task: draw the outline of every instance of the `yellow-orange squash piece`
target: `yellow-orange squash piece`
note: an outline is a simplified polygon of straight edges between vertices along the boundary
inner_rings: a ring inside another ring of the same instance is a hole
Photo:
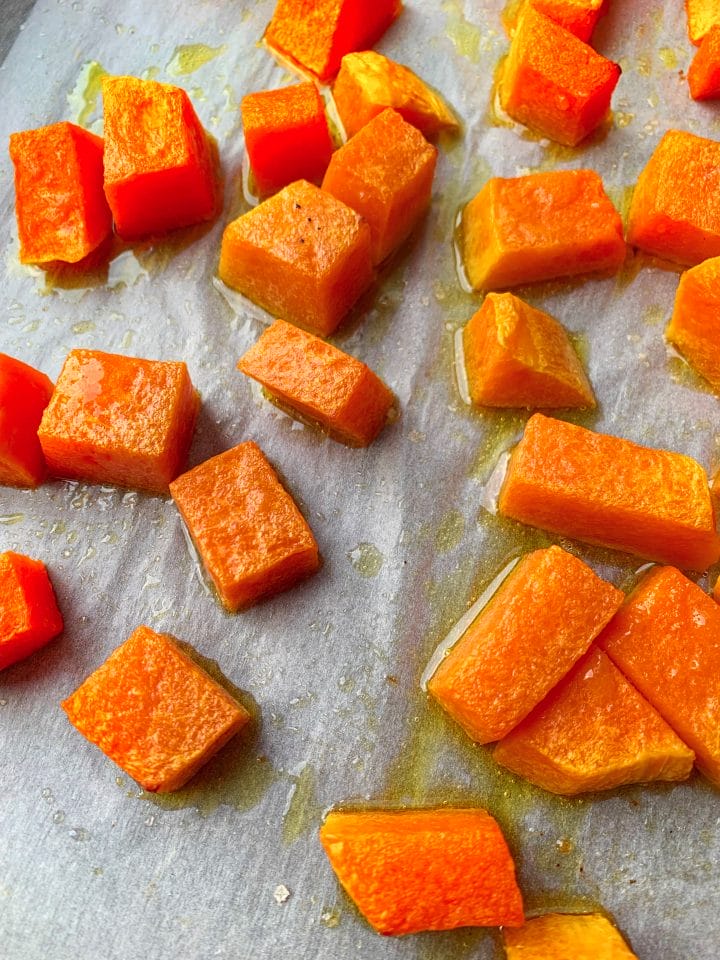
[[[659,780],[674,781],[687,779],[693,766],[694,754],[679,738],[650,704],[625,678],[601,650],[594,645],[537,707],[495,747],[493,755],[497,762],[550,792],[567,795],[608,789],[629,784]]]
[[[593,170],[566,170],[532,174],[515,178],[491,178],[465,208],[462,217],[461,238],[465,271],[474,290],[495,290],[543,280],[600,272],[616,273],[624,261],[626,251],[620,217],[604,190],[600,177]]]
[[[589,43],[598,21],[604,12],[607,0],[523,0],[508,5],[502,13],[503,25],[510,36],[514,33],[521,13],[526,3],[532,3],[536,10],[558,23],[579,39]]]
[[[530,919],[520,929],[504,930],[503,935],[507,960],[638,960],[619,932],[606,917],[599,914],[574,915],[566,914],[548,914]]]
[[[281,406],[317,423],[335,439],[353,446],[368,446],[386,423],[394,400],[392,392],[365,364],[315,336],[281,320],[276,320],[238,362],[238,367],[242,372],[261,383]]]
[[[598,643],[619,668],[658,711],[688,746],[695,750],[697,767],[716,785],[720,785],[720,740],[718,736],[718,704],[720,700],[720,606],[698,586],[673,567],[656,567],[648,572],[598,639]]]
[[[715,516],[705,471],[694,459],[678,453],[643,447],[624,439],[598,433],[536,413],[529,419],[523,437],[512,454],[497,506],[501,514],[555,533],[694,570],[704,570],[720,558],[720,539],[715,528]]]
[[[672,130],[665,133],[639,177],[633,196],[628,218],[627,242],[646,252],[661,258],[692,266],[708,258],[720,256],[720,143],[682,131]],[[693,189],[692,184],[702,184],[702,190]]]
[[[526,554],[516,566],[441,663],[426,688],[475,741],[482,743],[496,741],[508,734],[549,692],[588,649],[592,641],[614,614],[623,600],[623,593],[599,577],[582,561],[556,546]]]
[[[696,101],[711,99],[716,99],[720,97],[720,22],[717,22],[706,34],[688,69],[687,78],[691,95]],[[720,13],[720,3],[718,9]]]
[[[37,487],[46,475],[46,465],[38,437],[38,429],[43,412],[50,400],[53,390],[52,380],[31,366],[0,352],[0,484],[23,487]]]
[[[512,118],[551,139],[565,145],[574,146],[590,134],[607,115],[612,94],[621,74],[620,67],[598,53],[590,46],[536,9],[535,4],[526,4],[520,16],[500,82],[500,99],[502,107]]]
[[[229,611],[235,611],[293,586],[300,580],[316,572],[319,566],[318,548],[310,529],[290,495],[282,486],[275,472],[257,445],[248,441],[210,459],[177,478],[170,486],[170,490],[223,604]]]
[[[531,306],[510,293],[489,294],[463,330],[463,350],[469,393],[473,403],[486,406],[543,408],[564,407],[595,407],[595,399],[588,379],[563,327],[552,316]]]
[[[707,379],[716,391],[720,392],[720,256],[704,261],[682,274],[676,295],[673,313],[666,331],[666,337],[685,357],[694,369]]]
[[[5,668],[28,656],[46,644],[63,630],[63,621],[47,571],[42,562],[10,551],[0,553],[0,670]]]
[[[71,723],[148,792],[167,792],[179,789],[250,720],[247,711],[182,650],[170,635],[156,633],[145,626],[141,626],[61,704]]]
[[[228,225],[223,234],[219,271],[221,280],[276,316],[280,316],[323,337],[332,333],[348,311],[373,281],[370,228],[360,215],[328,193],[304,181],[297,181]]]
[[[429,206],[438,149],[428,143],[415,127],[405,121],[395,110],[387,109],[372,119],[353,137],[333,155],[323,181],[322,188],[353,209],[367,220],[371,231],[374,264],[381,262],[409,235]]]
[[[16,214],[20,247],[19,258],[22,263],[45,263],[55,261],[75,263],[83,259],[100,245],[112,233],[112,215],[103,191],[103,139],[69,121],[12,134],[10,138],[10,153],[15,169]]]
[[[524,921],[521,895],[516,882],[513,860],[497,822],[483,809],[434,809],[372,810],[353,812],[335,811],[328,814],[320,830],[320,839],[340,883],[375,930],[386,935],[402,935],[427,930],[445,930],[466,926],[518,926]]]
[[[392,108],[430,140],[443,131],[456,132],[459,127],[458,121],[439,95],[429,88],[412,70],[376,52],[370,50],[348,54],[343,57],[340,71],[333,85],[333,99],[348,137],[352,137],[374,117],[387,108]]]
[[[720,0],[685,0],[689,40],[694,44],[699,46],[713,26],[720,25]]]

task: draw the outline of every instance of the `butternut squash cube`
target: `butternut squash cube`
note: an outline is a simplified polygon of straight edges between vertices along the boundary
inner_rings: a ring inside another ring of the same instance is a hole
[[[704,261],[682,274],[677,291],[673,313],[666,331],[666,337],[685,357],[694,369],[706,379],[720,393],[720,256]]]
[[[38,429],[43,413],[49,402],[53,391],[53,384],[45,374],[22,362],[0,352],[0,484],[22,487],[36,487],[45,479],[46,465],[38,437]]]
[[[720,22],[710,29],[705,36],[688,69],[687,78],[691,95],[696,101],[720,98]]]
[[[604,12],[607,0],[524,0],[518,5],[508,4],[503,12],[503,24],[510,37],[514,34],[520,15],[525,5],[531,3],[540,13],[554,21],[584,42],[589,43],[596,24]]]
[[[720,25],[720,0],[685,0],[685,4],[689,39],[696,45],[700,45],[713,26]]]
[[[508,960],[638,960],[636,954],[632,952],[619,932],[606,917],[599,914],[573,915],[567,914],[548,914],[530,919],[519,929],[503,929],[503,936]]]

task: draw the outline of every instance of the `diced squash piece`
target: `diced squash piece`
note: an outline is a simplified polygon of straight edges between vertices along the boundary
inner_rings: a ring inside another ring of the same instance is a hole
[[[582,41],[589,43],[598,21],[604,12],[607,0],[520,0],[517,2],[508,4],[502,14],[503,24],[508,34],[512,36],[516,30],[518,21],[525,6],[529,3],[539,12],[561,26]]]
[[[238,362],[238,367],[242,372],[261,383],[280,406],[318,424],[335,439],[353,446],[368,446],[386,424],[394,399],[392,392],[366,365],[313,335],[281,320],[276,320]]]
[[[227,284],[272,313],[322,336],[332,333],[349,310],[373,281],[370,227],[357,213],[327,193],[304,181],[297,181],[229,224],[224,230],[218,276]]]
[[[720,22],[710,29],[703,39],[699,49],[693,59],[688,70],[687,78],[691,95],[696,101],[720,98]]]
[[[688,36],[693,44],[700,45],[704,38],[713,27],[720,24],[720,0],[685,0],[688,30]]]
[[[686,779],[692,770],[694,755],[649,703],[625,678],[601,650],[593,646],[538,706],[496,746],[493,755],[497,762],[550,792],[569,795],[658,780],[673,781]]]
[[[103,189],[103,139],[68,121],[10,135],[10,154],[15,170],[15,206],[20,248],[18,257],[22,263],[46,263],[54,261],[77,263],[98,247],[112,233],[112,217]]]
[[[340,71],[333,85],[333,99],[348,137],[352,137],[373,118],[387,108],[395,109],[405,120],[417,128],[425,137],[432,139],[442,131],[456,132],[459,128],[458,121],[439,95],[427,86],[412,70],[374,51],[349,53],[343,57]]]
[[[74,726],[147,791],[163,793],[179,789],[249,721],[250,717],[244,707],[185,653],[170,635],[156,633],[146,626],[141,626],[61,704]]]
[[[327,168],[333,149],[322,97],[314,83],[307,82],[287,87],[248,94],[240,101],[245,143],[257,192],[264,197],[299,179],[320,183]]]
[[[698,586],[673,567],[655,567],[648,572],[598,639],[598,643],[619,668],[658,711],[688,746],[695,750],[697,767],[714,783],[720,786],[720,739],[718,735],[718,704],[720,700],[720,606]]]
[[[499,86],[501,106],[512,118],[551,139],[565,145],[574,146],[590,134],[607,115],[612,94],[621,74],[620,67],[598,53],[590,46],[538,11],[533,4],[526,4],[519,19]]]
[[[270,49],[293,62],[322,81],[327,81],[338,72],[343,56],[347,53],[372,47],[402,10],[402,0],[375,0],[370,4],[365,0],[278,0],[272,19],[265,33],[265,40]]]
[[[105,157],[104,189],[113,215],[117,234],[128,240],[159,234],[212,219],[219,211],[219,194],[213,154],[209,140],[185,91],[179,87],[127,76],[103,77],[102,86],[104,117]]]
[[[633,196],[628,218],[627,243],[661,258],[691,266],[705,259],[720,256],[720,142],[676,130],[671,130],[665,133],[639,177]],[[686,184],[703,184],[702,190],[686,189]]]
[[[333,811],[328,814],[320,830],[320,839],[337,878],[360,911],[377,932],[387,935],[399,935],[428,930],[445,930],[466,926],[517,926],[523,923],[523,906],[516,880],[513,859],[498,825],[492,816],[483,809],[442,808],[393,810]]]
[[[519,407],[542,408],[565,407],[595,407],[595,399],[590,384],[565,330],[552,316],[531,306],[510,293],[489,294],[463,330],[463,352],[470,396],[474,404],[496,407]]]
[[[265,597],[290,588],[319,569],[318,548],[311,531],[290,495],[282,486],[274,470],[256,444],[248,441],[208,460],[179,477],[170,486],[171,493],[224,606],[231,612],[246,607]]]
[[[0,554],[0,670],[20,661],[45,645],[63,630],[63,620],[58,608],[52,585],[43,562],[9,551]]]
[[[705,471],[693,458],[673,452],[643,447],[624,439],[598,433],[535,413],[528,422],[522,439],[513,452],[497,506],[501,514],[565,536],[695,570],[704,570],[720,558],[720,539],[716,532],[714,511]]]
[[[404,241],[425,213],[430,203],[437,153],[437,149],[426,141],[420,132],[392,109],[387,109],[374,118],[333,155],[321,187],[367,219],[371,232],[374,264],[381,262]]]
[[[582,561],[555,545],[524,556],[439,665],[426,688],[475,741],[482,743],[496,741],[507,735],[549,692],[587,650],[593,640],[617,610],[623,599],[623,593],[599,577]]]
[[[673,313],[666,331],[666,337],[685,357],[694,369],[709,381],[714,389],[720,393],[720,256],[704,261],[682,274],[676,295]]]
[[[44,374],[30,366],[5,354],[0,353],[0,484],[21,487],[36,487],[42,482],[46,474],[46,466],[37,433],[43,412],[50,400],[53,389],[52,381]]]
[[[547,914],[530,919],[521,928],[504,930],[503,935],[507,960],[638,960],[619,932],[606,917],[599,914],[574,915],[566,914]]]
[[[127,357],[90,350],[76,349],[69,353],[39,427],[39,437],[50,474],[55,476],[97,483],[113,484],[167,494],[168,484],[184,469],[200,402],[184,362],[164,362]]]
[[[532,174],[515,178],[491,178],[465,208],[462,217],[462,244],[464,264],[469,281],[475,290],[492,290],[556,278],[593,273],[616,273],[623,263],[626,251],[620,217],[604,190],[600,177],[592,170],[564,170]]]

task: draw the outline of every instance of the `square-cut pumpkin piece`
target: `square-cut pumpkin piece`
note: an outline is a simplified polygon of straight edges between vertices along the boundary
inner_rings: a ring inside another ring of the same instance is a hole
[[[317,571],[319,564],[318,548],[309,526],[262,452],[254,442],[248,441],[208,460],[179,477],[170,486],[170,490],[223,604],[228,610],[235,611],[288,588]]]
[[[720,99],[720,22],[706,34],[688,69],[687,78],[691,96],[696,100]]]
[[[46,644],[63,630],[63,621],[48,574],[43,562],[10,551],[0,554],[0,670],[28,656]]]
[[[385,425],[394,400],[393,394],[374,372],[365,364],[315,336],[281,320],[276,320],[241,358],[237,366],[244,373],[261,383],[280,406],[318,424],[335,439],[353,446],[368,446]]]
[[[463,330],[463,351],[470,398],[474,404],[496,407],[567,408],[595,407],[595,399],[590,384],[565,330],[555,318],[531,306],[510,293],[499,294],[489,293],[481,306]]]
[[[360,215],[324,191],[301,179],[226,226],[223,236],[219,268],[221,279],[275,316],[280,316],[321,336],[332,333],[349,310],[373,281],[370,228]]]
[[[388,108],[371,120],[333,155],[321,187],[365,218],[371,227],[373,259],[376,264],[383,260],[405,240],[427,209],[430,203],[437,151],[412,124],[406,122],[397,111]]]
[[[689,38],[693,44],[700,45],[713,26],[720,25],[720,0],[685,0],[688,31]]]
[[[37,487],[46,475],[45,461],[37,434],[43,412],[50,400],[53,390],[53,383],[45,374],[22,362],[5,354],[0,353],[0,484],[23,487]]]
[[[570,914],[547,914],[530,919],[519,929],[504,929],[503,934],[507,960],[587,960],[638,960],[619,932],[606,917],[599,914],[574,915]]]
[[[720,256],[703,261],[682,274],[676,294],[672,317],[666,331],[666,337],[685,357],[693,368],[708,381],[716,392],[720,393]]]
[[[19,258],[22,263],[45,263],[55,261],[75,263],[83,259],[100,245],[112,233],[112,217],[103,189],[103,139],[69,121],[12,134],[10,138],[10,153],[15,169],[16,214],[20,247]]]
[[[515,178],[491,178],[465,208],[462,217],[461,237],[465,269],[472,287],[477,290],[492,290],[561,277],[595,273],[615,273],[623,263],[626,251],[620,216],[605,192],[600,176],[592,170],[564,170],[532,174]]]
[[[141,626],[61,704],[73,725],[148,792],[167,792],[179,789],[251,719],[245,708],[185,653],[171,635],[157,633],[145,626]]]
[[[372,4],[364,0],[278,0],[272,19],[265,33],[265,41],[270,48],[322,81],[327,81],[337,73],[343,56],[347,53],[372,47],[402,10],[402,0],[373,0]]]
[[[672,130],[665,133],[639,177],[633,196],[628,218],[627,240],[629,244],[658,257],[690,266],[720,255],[720,142],[697,136],[684,131]],[[695,187],[702,183],[701,191]]]
[[[582,41],[589,43],[593,32],[598,21],[604,12],[607,0],[521,0],[520,3],[508,4],[502,14],[503,24],[507,32],[512,36],[516,29],[518,20],[525,6],[531,4],[535,9],[567,30]]]
[[[102,83],[105,147],[104,188],[113,216],[117,233],[126,240],[155,235],[211,219],[218,213],[218,188],[213,153],[207,136],[185,91],[179,87],[127,76],[104,77]]]
[[[308,82],[291,86],[248,94],[240,101],[245,142],[251,169],[257,190],[260,195],[268,195],[299,179],[320,183],[329,163],[333,148],[322,98],[314,83]]]
[[[39,438],[50,473],[58,477],[131,487],[152,492],[167,493],[168,485],[184,467],[194,430],[200,400],[190,379],[185,363],[147,360],[77,348],[68,355],[39,428]]]

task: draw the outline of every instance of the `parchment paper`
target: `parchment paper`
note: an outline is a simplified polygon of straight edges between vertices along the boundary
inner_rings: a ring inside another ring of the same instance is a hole
[[[130,249],[80,285],[18,266],[11,166],[5,148],[0,158],[3,270],[0,349],[57,376],[68,349],[82,346],[159,359],[185,359],[204,402],[190,463],[254,437],[281,472],[316,533],[325,562],[320,573],[302,586],[241,615],[227,616],[204,584],[171,501],[111,488],[52,481],[34,492],[0,489],[0,548],[29,553],[48,564],[67,626],[60,640],[0,676],[0,954],[8,960],[64,960],[346,958],[488,958],[501,955],[496,934],[478,930],[384,940],[373,933],[340,891],[316,839],[323,810],[339,804],[479,803],[497,815],[513,846],[528,910],[606,908],[645,960],[716,960],[720,949],[719,796],[701,777],[680,786],[639,787],[572,801],[555,798],[497,770],[485,748],[475,747],[421,692],[418,679],[437,644],[508,559],[551,538],[491,516],[481,508],[482,491],[497,456],[519,436],[526,415],[470,412],[456,390],[452,338],[481,302],[459,287],[451,238],[457,211],[490,177],[558,167],[594,167],[620,207],[663,131],[672,125],[717,138],[718,107],[693,104],[681,74],[691,59],[681,4],[616,0],[596,34],[597,47],[624,67],[610,125],[584,148],[566,151],[497,120],[491,108],[495,66],[506,49],[498,2],[412,0],[377,48],[416,70],[446,96],[465,124],[462,137],[441,146],[432,209],[422,229],[334,340],[376,370],[398,395],[403,415],[368,451],[350,450],[294,423],[263,400],[234,366],[269,318],[239,298],[225,298],[213,282],[224,223],[245,208],[239,189],[243,146],[238,104],[245,92],[287,83],[291,78],[258,44],[274,4],[232,1],[39,0],[0,71],[1,141],[11,132],[69,118],[100,130],[99,72],[152,76],[184,86],[218,145],[226,176],[225,209],[218,223],[162,246]],[[255,729],[232,745],[174,800],[148,797],[69,725],[58,703],[142,622],[189,642],[257,703]],[[521,292],[572,330],[599,398],[599,412],[571,418],[594,428],[693,455],[710,470],[718,466],[717,400],[663,342],[679,274],[633,259],[616,279],[542,285]],[[627,587],[640,561],[567,543],[601,573]]]

